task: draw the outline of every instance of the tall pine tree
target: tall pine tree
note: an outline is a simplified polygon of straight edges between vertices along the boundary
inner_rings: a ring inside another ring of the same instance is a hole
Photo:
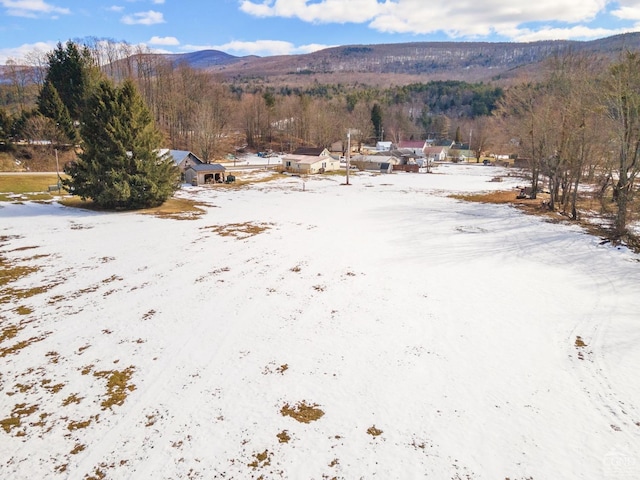
[[[179,173],[170,156],[159,156],[158,152],[161,145],[162,137],[134,84],[128,79],[120,88],[116,88],[107,80],[102,80],[88,100],[81,128],[82,150],[78,161],[69,165],[65,171],[71,177],[63,182],[69,191],[85,199],[90,198],[100,207],[111,209],[135,209],[158,206],[173,194],[179,185]]]
[[[59,42],[54,50],[47,55],[48,67],[45,82],[49,82],[55,87],[62,102],[68,110],[73,121],[80,118],[86,96],[92,82],[94,66],[88,47],[80,48],[75,42],[69,41],[64,46]]]
[[[38,97],[38,109],[42,115],[51,119],[54,121],[58,129],[62,132],[69,142],[75,143],[77,139],[77,133],[70,116],[68,110],[61,100],[59,95],[56,89],[50,81],[46,81]]]

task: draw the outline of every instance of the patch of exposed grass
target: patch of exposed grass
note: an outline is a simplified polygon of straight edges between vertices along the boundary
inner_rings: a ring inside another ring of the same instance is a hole
[[[317,408],[320,405],[314,404],[308,404],[304,401],[303,401],[292,407],[287,403],[281,408],[280,413],[284,416],[289,416],[302,423],[309,423],[319,419],[325,414],[321,409]]]
[[[23,328],[24,330],[24,325],[20,324],[21,325],[9,325],[0,330],[0,343],[2,343],[6,340],[13,339]]]
[[[64,399],[62,403],[63,406],[67,406],[73,403],[75,404],[79,404],[83,398],[84,397],[78,397],[78,395],[74,393]]]
[[[105,409],[111,408],[115,405],[121,406],[127,398],[129,392],[135,390],[135,385],[129,384],[135,370],[133,366],[131,366],[121,371],[116,371],[118,370],[94,372],[95,377],[107,379],[107,397],[101,402],[101,406]]]
[[[375,424],[367,429],[367,433],[372,436],[375,437],[376,437],[382,434],[383,432],[383,431],[375,427]]]
[[[92,417],[87,420],[83,421],[71,421],[67,426],[68,431],[73,431],[86,428],[91,424],[93,420],[97,420],[97,417]]]
[[[205,204],[186,199],[173,197],[169,199],[161,206],[149,209],[141,210],[141,213],[152,215],[161,218],[165,218],[177,220],[191,220],[196,219],[206,213]]]
[[[47,192],[50,185],[55,185],[59,182],[56,174],[43,174],[21,173],[17,174],[6,175],[0,174],[0,193],[7,194],[25,194],[39,192]]]
[[[279,433],[276,435],[278,439],[279,443],[288,443],[291,438],[288,433],[287,430],[283,430],[283,431]]]
[[[282,375],[283,375],[285,371],[289,369],[289,368],[288,364],[282,364],[275,370]]]
[[[260,468],[270,465],[272,453],[267,450],[263,452],[257,453],[253,455],[255,461],[249,462],[248,466],[253,468],[254,470]]]
[[[204,227],[203,228],[224,237],[230,236],[239,239],[245,239],[259,234],[271,228],[273,224],[269,223],[263,223],[245,222],[243,223],[233,223],[224,225],[220,225]]]
[[[20,265],[12,265],[1,257],[0,258],[0,287],[16,281],[38,270],[38,268],[34,266]]]
[[[33,313],[33,311],[31,308],[24,306],[20,306],[16,308],[15,311],[18,315],[22,315],[24,316]]]
[[[10,417],[0,420],[0,425],[6,433],[10,433],[14,428],[18,428],[22,425],[21,419],[32,414],[38,410],[38,405],[29,405],[22,403],[24,404],[16,404],[12,410]]]
[[[53,394],[57,393],[64,388],[65,384],[61,383],[57,384],[51,384],[51,380],[47,379],[45,379],[41,381],[41,386],[48,391]]]
[[[580,336],[577,336],[575,342],[576,349],[577,348],[582,348],[587,346],[587,345]]]
[[[74,455],[79,453],[86,449],[86,445],[80,444],[78,442],[70,452],[70,454]]]
[[[0,426],[6,433],[10,433],[13,428],[19,428],[21,425],[21,421],[19,417],[9,417],[5,419],[0,419]]]
[[[0,351],[0,358],[4,358],[6,356],[15,354],[32,344],[44,340],[46,337],[46,335],[42,335],[37,337],[32,337],[26,340],[23,340],[9,347],[1,348]]]

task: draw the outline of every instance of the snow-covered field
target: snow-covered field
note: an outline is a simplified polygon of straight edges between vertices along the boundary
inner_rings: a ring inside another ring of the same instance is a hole
[[[506,176],[503,182],[488,181],[507,170],[473,165],[442,165],[435,174],[352,175],[350,187],[339,176],[303,180],[292,176],[239,188],[184,188],[178,195],[207,203],[206,213],[195,220],[179,220],[132,213],[98,213],[39,203],[0,204],[0,255],[14,266],[33,267],[34,271],[0,288],[0,476],[3,480],[64,478],[153,479],[567,479],[640,478],[640,257],[623,248],[612,247],[570,225],[549,223],[506,206],[468,203],[446,197],[450,193],[510,188],[523,181]]]

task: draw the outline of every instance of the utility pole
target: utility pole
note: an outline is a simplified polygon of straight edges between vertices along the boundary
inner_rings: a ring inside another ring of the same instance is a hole
[[[350,160],[350,128],[347,133],[347,138],[348,142],[347,142],[346,163],[346,185],[349,185],[349,180]]]

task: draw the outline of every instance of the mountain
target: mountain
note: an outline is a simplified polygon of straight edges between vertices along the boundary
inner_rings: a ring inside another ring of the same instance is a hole
[[[431,80],[447,79],[452,80],[485,81],[528,74],[534,76],[540,71],[540,63],[555,54],[570,51],[601,56],[614,61],[624,49],[640,50],[640,33],[629,33],[586,42],[561,40],[523,43],[459,42],[421,42],[390,44],[352,45],[333,47],[307,54],[260,57],[235,57],[212,50],[172,56],[175,61],[183,61],[195,68],[203,68],[238,81],[261,77],[274,82],[288,81],[293,82],[307,81],[329,76],[336,81],[349,78],[357,78],[361,81],[378,82],[394,79],[397,84],[404,79],[413,81],[417,78]]]

